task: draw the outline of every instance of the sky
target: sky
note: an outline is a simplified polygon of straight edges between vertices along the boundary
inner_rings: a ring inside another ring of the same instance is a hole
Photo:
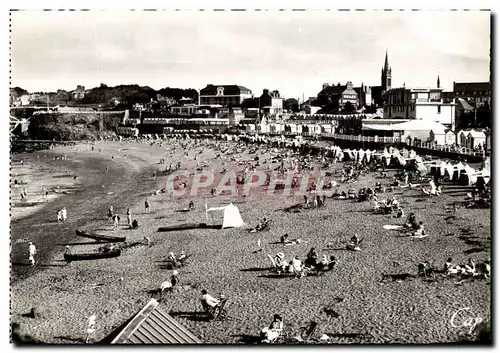
[[[74,90],[78,84],[90,89],[102,83],[112,86],[120,84],[137,84],[154,88],[172,87],[201,89],[208,84],[221,85],[236,84],[248,87],[258,97],[264,89],[279,90],[284,97],[306,98],[316,96],[324,83],[352,81],[354,85],[378,86],[386,51],[392,68],[393,87],[435,87],[439,72],[442,89],[452,90],[454,81],[488,81],[490,74],[490,13],[486,11],[376,11],[352,12],[313,10],[302,12],[281,11],[241,12],[189,11],[135,11],[115,10],[60,12],[32,11],[11,12],[11,87],[19,86],[31,92],[39,91]]]

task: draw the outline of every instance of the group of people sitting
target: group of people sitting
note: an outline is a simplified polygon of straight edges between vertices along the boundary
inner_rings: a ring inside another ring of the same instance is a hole
[[[376,198],[377,197],[374,191],[370,188],[360,188],[357,195],[357,202],[360,202],[369,201],[373,198]]]
[[[491,204],[491,194],[489,190],[487,189],[482,190],[477,188],[475,188],[471,193],[467,195],[467,200],[470,200],[469,201],[466,206],[468,208],[490,208]]]
[[[298,255],[289,261],[285,260],[285,254],[281,252],[277,253],[274,259],[275,270],[276,270],[278,274],[290,274],[300,278],[306,276],[308,271],[315,271],[318,273],[321,271],[328,271],[332,270],[336,263],[336,259],[331,255],[329,259],[327,255],[323,255],[320,260],[315,248],[311,248],[304,262],[301,261]]]
[[[442,272],[448,275],[473,276],[481,276],[486,279],[490,277],[491,273],[491,268],[489,260],[485,261],[477,266],[471,258],[469,258],[467,264],[461,266],[459,265],[454,265],[452,262],[452,258],[448,258],[445,264]]]
[[[268,228],[270,220],[268,220],[264,217],[250,232],[253,233],[264,230],[264,229]]]
[[[393,214],[393,213],[398,217],[402,217],[404,214],[398,201],[394,198],[390,198],[386,200],[382,200],[378,201],[376,197],[372,199],[374,200],[373,207],[373,211],[376,212],[381,212],[384,214]]]
[[[359,173],[355,172],[354,168],[352,167],[348,167],[342,171],[341,180],[342,183],[345,183],[343,182],[350,184],[356,182],[358,177],[359,177]]]
[[[440,196],[442,193],[442,188],[441,184],[437,184],[437,187],[433,180],[429,181],[429,183],[430,188],[428,189],[427,189],[422,186],[421,189],[422,193],[423,193],[426,195]]]
[[[317,195],[313,195],[312,198],[312,202],[310,202],[308,196],[306,195],[304,195],[304,207],[307,208],[317,208],[325,206],[326,202],[326,195],[321,195],[323,196]]]
[[[477,277],[479,276],[487,280],[491,275],[491,268],[489,260],[485,261],[477,266],[471,258],[468,259],[468,262],[464,265],[459,265],[453,264],[452,258],[448,258],[444,265],[442,270],[436,270],[428,261],[418,264],[418,276],[427,277],[431,276],[435,273],[439,272],[449,276],[452,276],[456,275],[462,277]]]
[[[175,268],[182,267],[186,264],[186,262],[189,257],[188,255],[187,257],[184,251],[181,251],[179,255],[177,256],[172,252],[170,252],[167,258],[167,263],[168,261],[171,265],[171,266]]]
[[[427,234],[424,225],[422,221],[421,221],[417,223],[416,217],[414,213],[410,213],[403,227],[408,232],[407,235],[412,236],[422,236]]]

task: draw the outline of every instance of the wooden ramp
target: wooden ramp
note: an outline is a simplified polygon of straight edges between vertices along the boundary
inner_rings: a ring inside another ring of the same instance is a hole
[[[117,336],[111,343],[114,344],[203,344],[200,340],[166,313],[162,312],[158,307],[159,303],[155,299],[151,299],[146,305]]]

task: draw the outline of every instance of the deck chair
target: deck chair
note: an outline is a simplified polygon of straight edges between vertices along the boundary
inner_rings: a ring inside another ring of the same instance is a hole
[[[317,328],[318,324],[318,323],[314,321],[310,321],[308,325],[304,328],[300,335],[300,338],[305,341],[309,340],[315,332]]]
[[[214,307],[212,307],[203,301],[202,302],[202,306],[204,311],[208,316],[209,320],[217,321],[216,320],[222,315],[220,314],[225,314],[225,310],[224,308],[227,301],[227,297],[226,299],[222,300],[219,304]]]

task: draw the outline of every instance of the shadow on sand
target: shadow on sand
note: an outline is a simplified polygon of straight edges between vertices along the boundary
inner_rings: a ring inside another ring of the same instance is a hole
[[[240,334],[236,335],[231,335],[231,337],[238,337],[241,339],[237,342],[241,343],[250,344],[257,344],[261,343],[261,339],[262,340],[259,336],[243,334]]]
[[[256,267],[254,268],[240,269],[240,272],[254,272],[265,271],[269,271],[273,269],[269,267],[265,268],[258,268]]]
[[[183,318],[187,319],[191,321],[203,321],[207,322],[210,321],[208,316],[203,312],[182,312],[178,311],[180,312],[169,312],[169,316],[170,315],[175,318],[177,317],[179,318]]]
[[[85,343],[85,339],[83,338],[74,337],[66,336],[56,336],[55,339],[59,339],[67,341],[70,341],[72,343]]]

